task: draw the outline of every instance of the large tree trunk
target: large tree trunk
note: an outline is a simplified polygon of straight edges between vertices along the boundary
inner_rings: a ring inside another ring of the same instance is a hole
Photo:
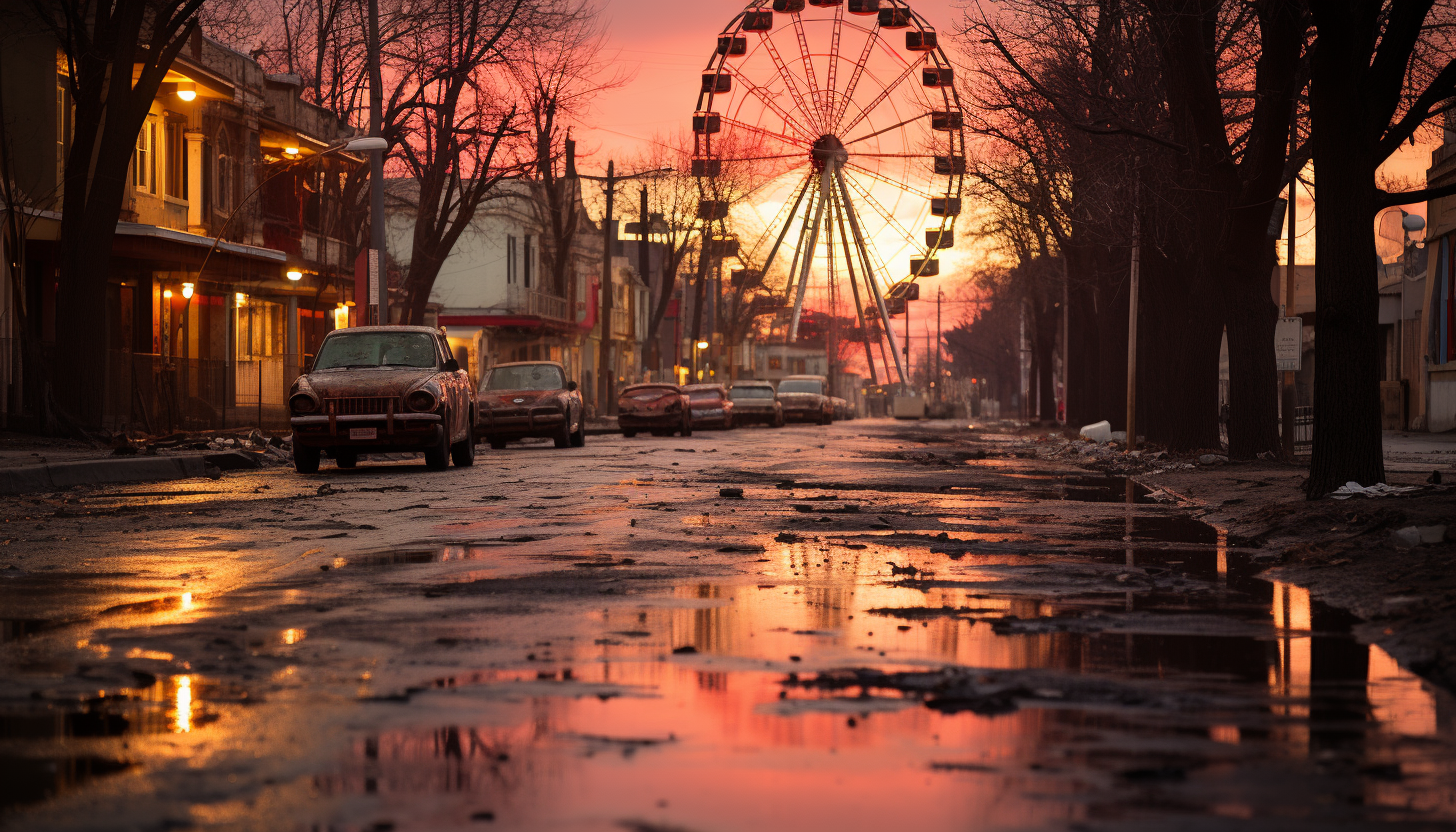
[[[1164,258],[1149,246],[1143,259],[1139,304],[1138,382],[1138,432],[1150,440],[1178,453],[1219,447],[1217,409],[1218,355],[1222,326],[1219,316],[1209,313],[1210,305],[1199,300],[1201,292],[1195,268],[1183,261]]]
[[[1319,186],[1316,287],[1314,412],[1315,416],[1313,458],[1305,493],[1316,499],[1351,481],[1368,485],[1384,481],[1379,395],[1378,289],[1374,267],[1377,260],[1371,228],[1377,209],[1375,174],[1378,161],[1365,98],[1360,93],[1365,67],[1348,56],[1368,53],[1361,27],[1334,11],[1318,20],[1319,36],[1313,55],[1310,101],[1312,156]]]
[[[1036,397],[1038,405],[1034,415],[1036,419],[1043,422],[1056,422],[1057,415],[1053,365],[1058,332],[1060,328],[1060,309],[1052,300],[1039,299],[1033,303],[1033,327],[1032,342],[1035,373],[1033,380],[1034,389],[1031,394]]]
[[[1248,240],[1241,244],[1237,235],[1229,241],[1230,249],[1248,251],[1248,256],[1232,260],[1224,274],[1225,298],[1224,308],[1228,339],[1230,384],[1229,396],[1228,451],[1232,459],[1251,459],[1262,453],[1279,453],[1277,373],[1273,354],[1274,332],[1277,309],[1270,292],[1270,278],[1276,261],[1272,244],[1265,231],[1268,221],[1265,217],[1254,235],[1240,235]]]

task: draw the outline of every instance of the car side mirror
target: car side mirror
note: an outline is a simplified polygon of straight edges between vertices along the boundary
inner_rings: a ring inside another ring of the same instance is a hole
[[[566,388],[569,392],[573,392],[578,390],[578,386],[577,382],[573,380],[568,382]]]
[[[456,372],[460,370],[460,366],[458,361],[452,357],[445,362],[443,366],[444,370],[448,372]]]

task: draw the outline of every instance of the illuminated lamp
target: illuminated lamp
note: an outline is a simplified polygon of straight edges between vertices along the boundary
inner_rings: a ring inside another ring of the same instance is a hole
[[[190,282],[184,282],[182,285],[182,294],[184,298],[191,299],[194,294],[194,284]]]
[[[300,152],[298,147],[287,146],[282,149],[285,155],[293,156],[297,156]]]
[[[246,303],[247,296],[243,293],[240,292],[235,294],[235,304],[237,308],[242,308]]]
[[[164,299],[171,299],[173,296],[173,292],[169,289],[165,289],[162,294]]]
[[[190,102],[196,99],[197,95],[195,84],[189,81],[179,82],[176,87],[176,93],[177,97],[186,102]]]
[[[705,350],[709,348],[710,344],[705,340],[703,341],[697,341],[696,347],[700,350]]]
[[[302,279],[303,273],[298,267],[290,267],[286,272],[286,277],[291,281],[298,281]]]

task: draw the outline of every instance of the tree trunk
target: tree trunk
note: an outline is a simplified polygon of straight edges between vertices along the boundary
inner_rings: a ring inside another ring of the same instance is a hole
[[[1335,11],[1317,20],[1319,38],[1313,54],[1310,100],[1312,156],[1319,185],[1316,288],[1314,412],[1315,416],[1313,457],[1305,494],[1316,500],[1350,481],[1368,485],[1384,481],[1379,394],[1378,288],[1374,268],[1377,259],[1371,227],[1377,211],[1375,172],[1378,162],[1367,99],[1360,93],[1366,66],[1347,57],[1368,52],[1360,25]]]

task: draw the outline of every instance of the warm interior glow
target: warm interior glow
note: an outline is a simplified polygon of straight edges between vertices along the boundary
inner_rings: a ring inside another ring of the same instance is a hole
[[[194,283],[187,282],[182,284],[182,294],[184,298],[189,299],[193,297],[194,291]]]
[[[295,147],[285,147],[283,150],[285,155],[294,156],[299,155],[299,148]]]
[[[241,308],[245,305],[246,301],[246,295],[243,293],[235,293],[235,304],[237,308]]]
[[[334,329],[343,329],[348,327],[348,308],[341,302],[334,311]]]

